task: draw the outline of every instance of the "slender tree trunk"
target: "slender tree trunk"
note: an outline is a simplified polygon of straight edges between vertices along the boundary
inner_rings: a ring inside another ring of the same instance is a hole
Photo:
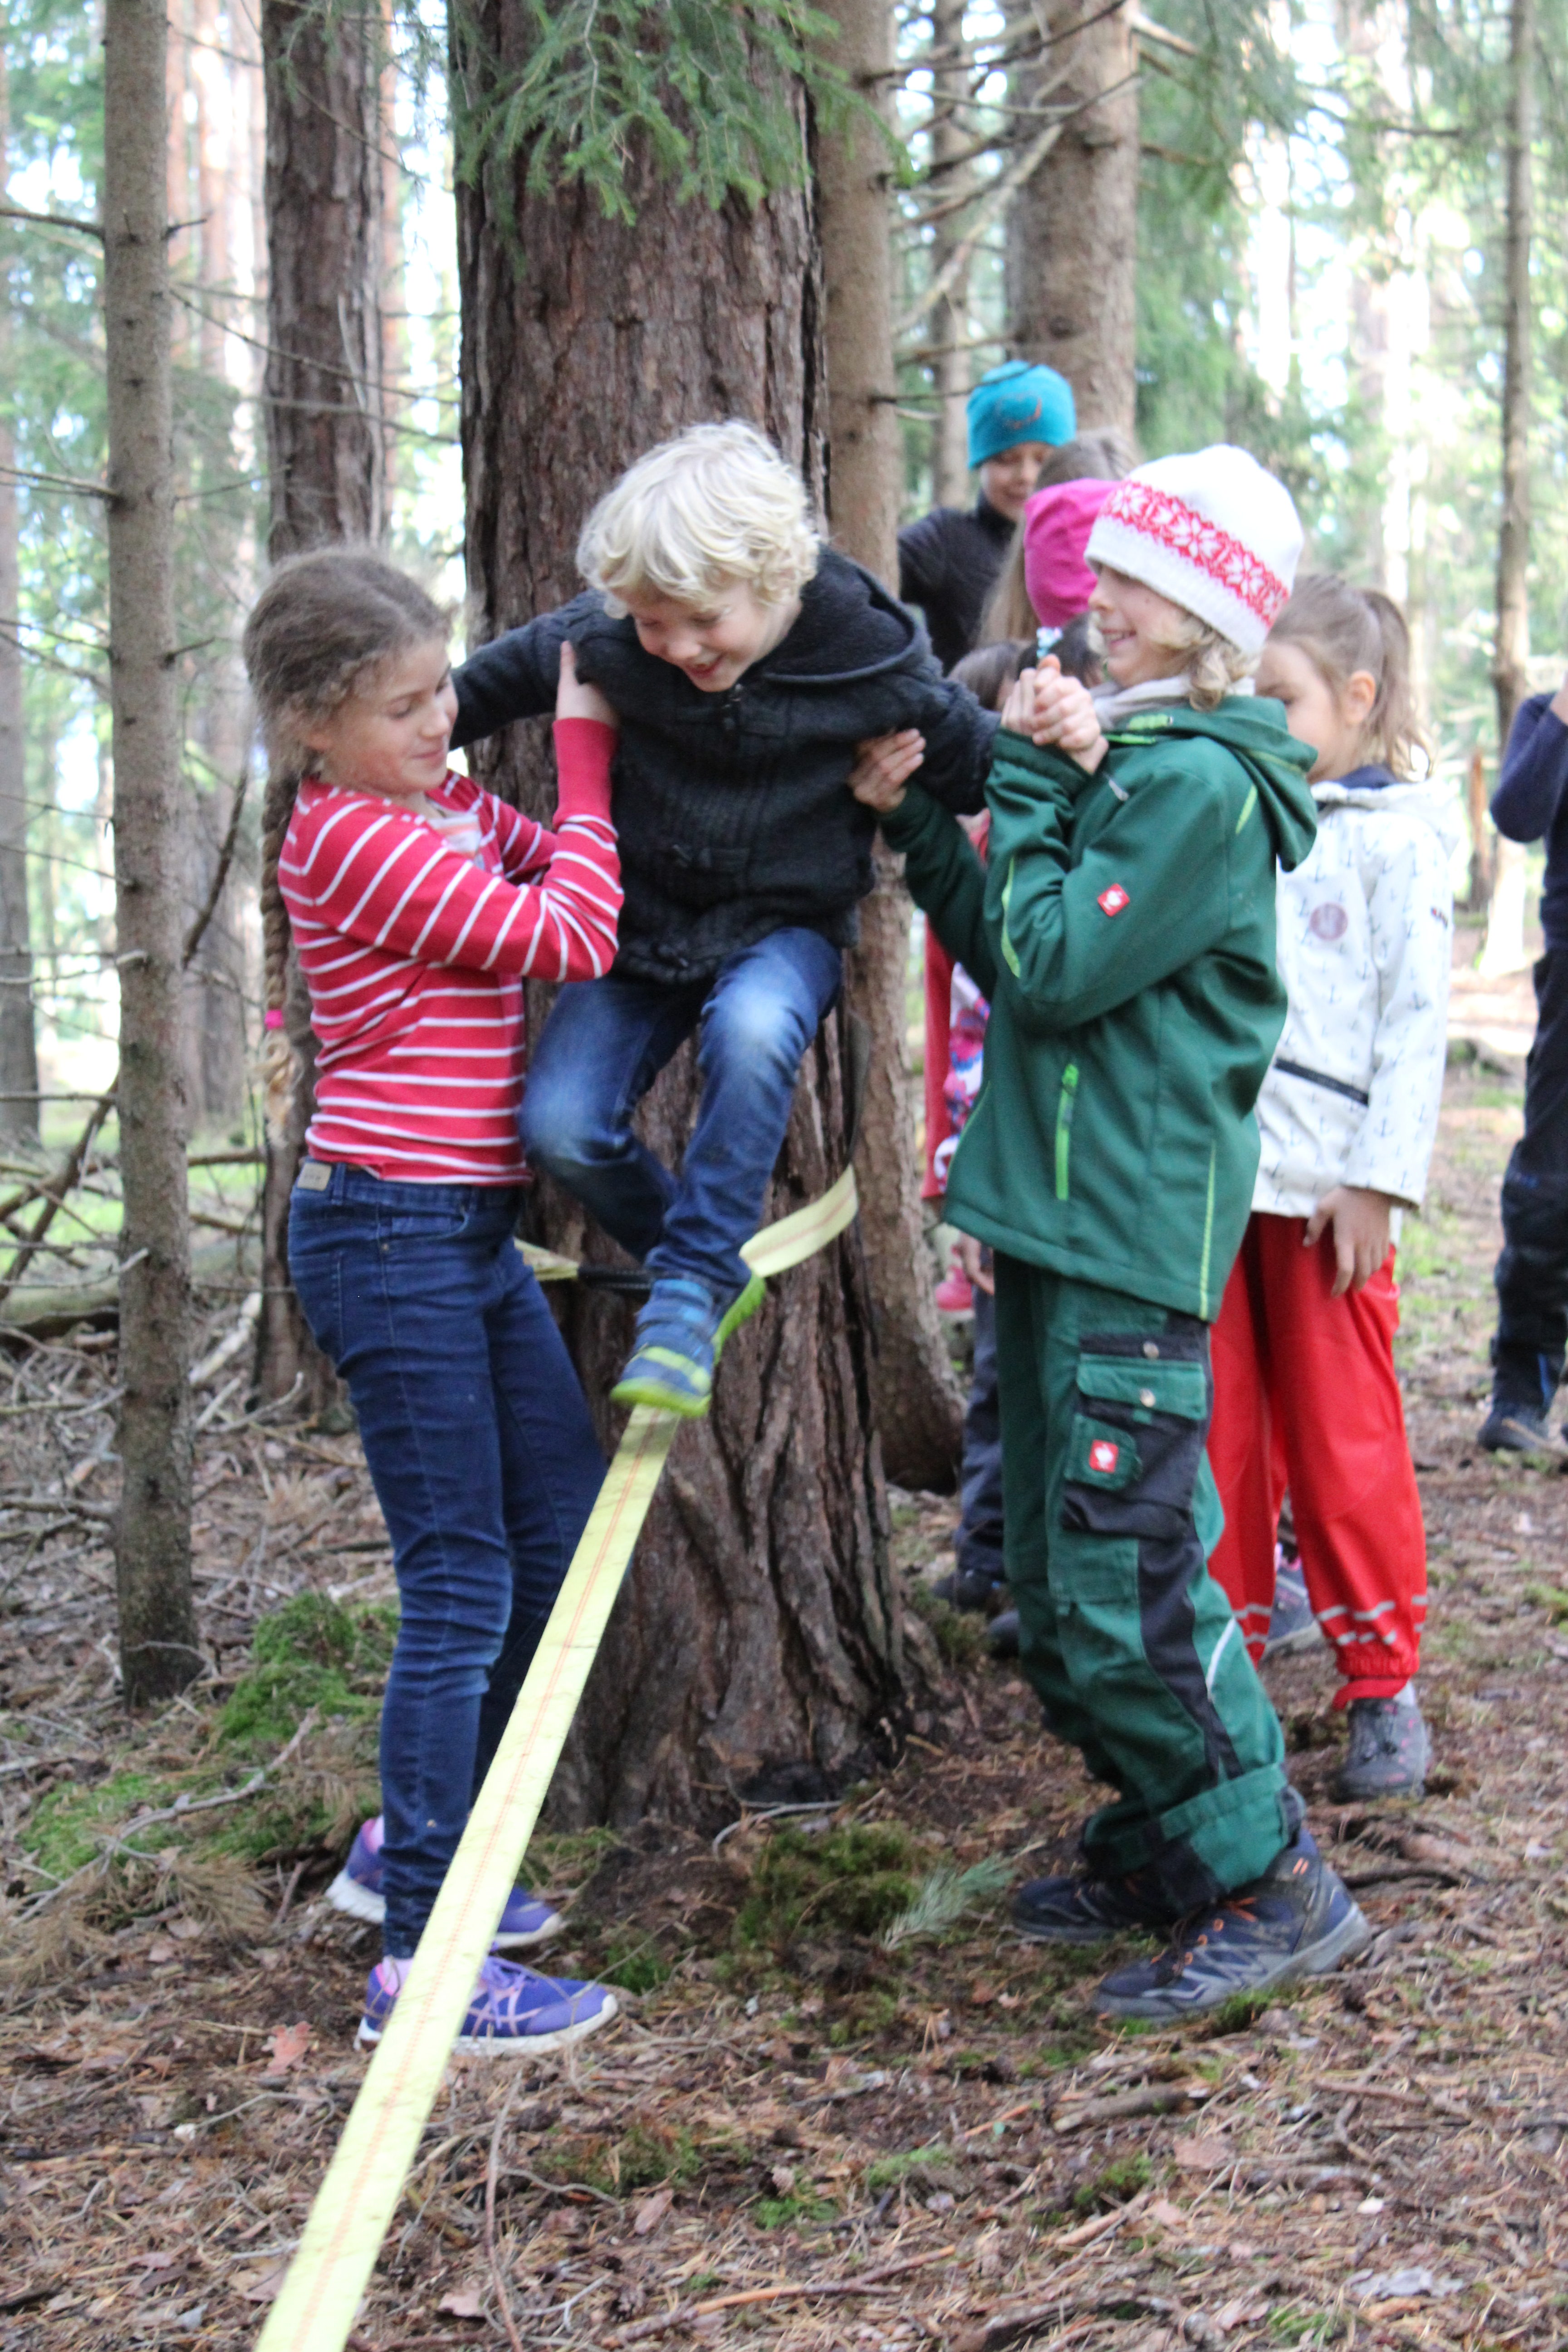
[[[1007,245],[1008,304],[1013,342],[1020,355],[1058,368],[1074,388],[1079,427],[1111,425],[1131,433],[1135,409],[1136,213],[1140,159],[1131,11],[1125,4],[1101,14],[1101,0],[1054,0],[1046,19],[1053,42],[1042,77],[1020,77],[1021,86],[1033,93],[1048,76],[1054,103],[1084,105],[1013,202]]]
[[[377,541],[385,528],[380,288],[383,224],[380,132],[381,12],[371,0],[326,14],[310,0],[263,0],[261,21],[267,110],[268,353],[265,391],[271,505],[268,552],[273,561],[331,541]],[[279,1145],[268,1139],[263,1196],[263,1311],[258,1337],[257,1383],[264,1394],[279,1397],[299,1386],[301,1403],[319,1410],[337,1393],[331,1369],[311,1338],[287,1276],[288,1205],[313,1106],[314,1046],[307,992],[296,969],[290,972],[285,1013],[302,1075],[289,1135]]]
[[[1501,430],[1501,512],[1497,577],[1497,628],[1493,669],[1500,760],[1520,703],[1528,689],[1530,631],[1528,573],[1531,528],[1530,426],[1531,375],[1530,265],[1532,232],[1532,143],[1534,133],[1535,0],[1510,0],[1510,103],[1505,210],[1505,343]],[[1523,943],[1525,860],[1521,845],[1502,840],[1499,845],[1481,970],[1489,973],[1517,969],[1526,961]]]
[[[271,505],[270,559],[340,540],[377,541],[384,531],[384,473],[381,402],[381,251],[383,207],[380,131],[381,14],[370,0],[326,12],[308,0],[264,0],[261,14],[267,110],[266,193],[268,254],[268,349],[265,389]]]
[[[232,380],[238,346],[224,329],[236,321],[228,302],[234,289],[235,260],[230,233],[236,193],[247,175],[248,158],[236,152],[237,79],[245,69],[227,52],[219,0],[190,0],[186,87],[195,108],[189,140],[172,141],[171,182],[182,164],[187,175],[174,217],[195,220],[196,277],[205,297],[195,328],[195,353],[204,375],[218,384]],[[243,1114],[246,1096],[246,1041],[243,1013],[244,950],[237,919],[237,892],[231,883],[203,935],[200,951],[185,976],[185,1043],[193,1126],[231,1122]],[[190,683],[188,739],[205,759],[207,776],[187,778],[185,904],[197,908],[206,903],[233,807],[235,782],[245,762],[249,720],[244,673],[236,650],[207,650]],[[235,474],[247,470],[241,451],[232,446],[219,462]],[[221,542],[225,560],[245,562],[227,537]]]
[[[971,386],[968,299],[969,272],[964,268],[947,295],[933,307],[928,324],[937,414],[932,446],[932,503],[966,504],[969,476],[965,404]],[[935,184],[942,205],[952,205],[973,180],[972,169],[953,162],[970,142],[956,103],[967,94],[970,74],[962,63],[937,66],[932,74],[932,96],[937,113],[931,138],[931,163],[938,169]],[[963,41],[966,0],[935,0],[931,17],[932,45],[939,58],[958,50]],[[942,270],[964,232],[964,214],[954,210],[935,225],[930,250],[930,267],[933,276]]]
[[[26,855],[26,799],[22,656],[18,636],[20,593],[18,490],[13,473],[16,451],[9,413],[0,404],[0,1139],[11,1146],[37,1144],[38,1138],[37,1072]],[[5,246],[0,247],[0,404],[12,395],[10,226],[5,225]],[[0,190],[8,184],[8,91],[5,55],[0,50]]]
[[[120,1335],[121,1496],[116,1531],[122,1675],[127,1704],[142,1705],[182,1688],[200,1668],[191,1580],[190,1266],[181,1032],[180,742],[174,667],[173,414],[165,166],[165,16],[163,0],[106,0],[104,111],[105,317],[109,444],[109,557],[117,928],[121,996],[119,1117],[124,1205]]]
[[[913,1089],[907,1048],[907,981],[911,903],[902,883],[902,861],[879,848],[877,887],[861,910],[861,942],[849,962],[851,1004],[870,1030],[872,1050],[857,1162],[862,1194],[862,1230],[876,1312],[878,1346],[872,1382],[885,1465],[899,1484],[925,1488],[949,1486],[962,1444],[962,1401],[934,1306],[932,1265],[923,1241]],[[892,400],[891,268],[886,154],[870,125],[858,125],[849,136],[818,144],[817,184],[825,276],[829,428],[829,515],[837,543],[887,581],[895,580],[900,449]],[[837,0],[838,62],[859,85],[874,91],[891,55],[888,0]]]
[[[773,1286],[763,1313],[729,1342],[710,1417],[681,1431],[554,1786],[552,1818],[562,1823],[708,1815],[742,1790],[813,1793],[851,1773],[891,1738],[904,1687],[902,1642],[871,1403],[871,1307],[855,1230]],[[463,429],[475,641],[481,641],[576,591],[572,549],[586,509],[635,455],[689,422],[751,416],[817,487],[823,460],[820,279],[810,199],[786,193],[758,206],[680,205],[638,153],[626,172],[637,226],[608,220],[584,190],[530,194],[520,157],[509,190],[486,183],[459,189]],[[844,1163],[844,1021],[827,1020],[803,1069],[769,1211],[774,1216],[820,1193]],[[619,1432],[605,1400],[632,1334],[626,1306],[585,1290],[566,1300],[567,1332],[607,1445]],[[518,729],[475,750],[485,781],[545,816],[554,799],[544,731]],[[679,1054],[644,1107],[644,1133],[667,1158],[678,1158],[692,1118],[698,1080],[689,1045]],[[525,56],[531,19],[519,0],[482,0],[463,35],[513,65]],[[564,1195],[542,1183],[536,1210],[542,1236],[576,1255],[606,1256],[610,1247]],[[471,48],[455,61],[455,88],[473,68]],[[535,1034],[548,992],[530,991]]]

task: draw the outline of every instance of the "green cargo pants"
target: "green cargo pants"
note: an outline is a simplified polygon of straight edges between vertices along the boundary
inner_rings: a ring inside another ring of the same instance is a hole
[[[1020,1664],[1043,1702],[1051,1728],[1080,1748],[1090,1773],[1121,1793],[1089,1820],[1084,1857],[1097,1876],[1151,1871],[1175,1915],[1197,1908],[1260,1874],[1294,1833],[1301,1810],[1285,1778],[1281,1729],[1206,1559],[1223,1523],[1204,1446],[1212,1408],[1207,1327],[1196,1319],[997,1254],[995,1260],[997,1352],[1003,1441],[1006,1571],[1020,1617]]]

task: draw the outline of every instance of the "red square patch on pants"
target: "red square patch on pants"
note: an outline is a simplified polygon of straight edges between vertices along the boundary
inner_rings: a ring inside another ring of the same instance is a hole
[[[1097,903],[1107,917],[1113,917],[1121,912],[1130,902],[1130,893],[1119,883],[1113,883],[1099,895]]]
[[[1096,1440],[1091,1442],[1089,1451],[1089,1465],[1091,1471],[1103,1475],[1113,1474],[1117,1466],[1120,1449],[1115,1443],[1106,1440]]]

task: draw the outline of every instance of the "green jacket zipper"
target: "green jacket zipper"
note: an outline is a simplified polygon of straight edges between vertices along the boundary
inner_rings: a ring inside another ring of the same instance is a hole
[[[1055,1185],[1057,1199],[1064,1201],[1069,1199],[1069,1171],[1071,1130],[1079,1072],[1077,1064],[1070,1064],[1063,1070],[1055,1133]]]

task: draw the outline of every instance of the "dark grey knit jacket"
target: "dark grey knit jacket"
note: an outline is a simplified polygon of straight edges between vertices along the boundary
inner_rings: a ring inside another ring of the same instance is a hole
[[[980,809],[997,719],[940,673],[921,628],[866,570],[826,549],[792,630],[727,692],[704,694],[675,667],[642,650],[631,619],[610,620],[593,592],[491,642],[455,673],[460,707],[453,740],[460,746],[511,722],[553,710],[562,640],[572,640],[580,677],[603,690],[621,717],[612,792],[625,896],[616,972],[677,982],[708,978],[726,957],[784,927],[813,928],[841,947],[857,938],[856,903],[870,889],[874,818],[846,788],[859,740],[912,727],[927,738],[921,782],[934,796],[961,813]]]

